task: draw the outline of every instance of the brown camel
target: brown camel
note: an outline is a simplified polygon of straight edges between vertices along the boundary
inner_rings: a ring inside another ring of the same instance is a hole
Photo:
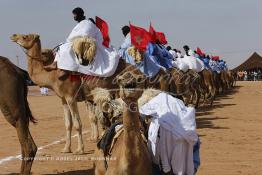
[[[221,94],[223,92],[223,88],[222,84],[221,75],[220,73],[215,72],[213,76],[214,76],[215,83],[216,89],[216,94]]]
[[[226,90],[230,89],[231,87],[230,77],[229,76],[228,71],[224,70],[222,72],[221,70],[222,80],[222,81]]]
[[[213,75],[212,71],[204,69],[204,70],[199,73],[201,77],[202,84],[204,85],[203,89],[206,89],[206,93],[204,95],[204,104],[208,98],[210,101],[210,105],[212,106],[214,100],[216,95],[215,81]]]
[[[228,70],[227,73],[229,81],[230,88],[234,87],[235,83],[236,83],[235,80],[236,80],[234,76],[234,72],[230,70]]]
[[[41,45],[39,35],[34,34],[24,35],[14,34],[10,39],[15,42],[27,50],[26,53],[28,61],[28,71],[29,75],[33,82],[40,86],[44,86],[54,90],[57,95],[61,98],[63,106],[64,111],[64,115],[66,130],[66,143],[64,148],[61,152],[67,153],[71,153],[71,144],[72,122],[76,129],[78,137],[78,147],[75,153],[78,154],[84,154],[84,148],[82,136],[82,126],[78,110],[77,103],[75,99],[75,95],[80,85],[80,82],[76,81],[71,82],[69,78],[68,80],[62,81],[58,79],[58,71],[52,71],[48,72],[43,68],[45,60],[42,59],[41,49]]]
[[[216,85],[217,94],[225,94],[227,89],[227,85],[226,80],[225,73],[226,72],[222,71],[219,73],[215,73],[215,77],[214,75],[215,79]]]
[[[198,73],[192,70],[188,70],[190,71],[186,72],[186,76],[188,77],[186,85],[187,88],[185,89],[188,89],[185,94],[184,96],[186,97],[185,104],[189,104],[194,105],[195,108],[198,108],[200,99],[201,97],[201,93],[203,93],[203,87],[201,85],[201,78]]]
[[[28,63],[29,74],[31,78],[34,82],[40,86],[48,87],[56,92],[57,95],[61,98],[64,110],[65,117],[66,133],[66,143],[64,149],[61,151],[65,153],[71,152],[71,143],[72,121],[77,131],[78,137],[78,148],[76,153],[81,154],[84,152],[84,148],[82,136],[82,126],[78,110],[77,103],[75,98],[81,87],[81,81],[72,81],[68,78],[63,81],[59,80],[59,74],[58,70],[48,71],[44,70],[44,65],[49,64],[45,62],[49,62],[54,59],[52,54],[51,54],[50,50],[44,50],[43,53],[44,55],[41,54],[41,44],[39,35],[33,34],[24,35],[20,34],[14,34],[10,39],[15,42],[27,50],[26,52]],[[88,101],[91,97],[90,92],[97,87],[112,89],[119,89],[119,85],[115,82],[115,77],[125,72],[133,72],[134,74],[141,75],[141,77],[144,77],[142,73],[133,66],[124,62],[124,60],[120,59],[119,64],[116,71],[112,76],[104,78],[104,77],[91,77],[84,78],[83,82],[83,90]]]
[[[183,71],[176,68],[173,68],[169,70],[171,78],[169,80],[169,88],[170,86],[169,92],[171,92],[171,94],[182,100],[187,104],[191,104],[195,106],[197,108],[199,104],[200,96],[200,91],[202,90],[200,87],[200,77],[198,73],[192,70],[188,70],[187,72],[183,72]]]
[[[144,175],[148,175],[152,174],[151,169],[152,169],[151,164],[150,155],[148,150],[147,145],[141,135],[141,123],[139,118],[138,103],[137,104],[138,99],[142,94],[141,87],[142,89],[144,85],[140,83],[140,78],[131,73],[126,73],[117,78],[120,85],[120,96],[126,104],[124,108],[123,119],[123,130],[117,139],[112,149],[110,156],[106,157],[110,161],[103,161],[99,160],[95,162],[95,175],[133,175],[137,174],[138,175],[142,174]],[[96,155],[99,157],[104,157],[104,153],[100,150],[96,150]]]
[[[27,99],[27,93],[28,91],[25,78],[23,72],[14,65],[6,58],[0,56],[0,85],[1,83],[0,90],[0,108],[5,118],[12,126],[16,128],[19,140],[21,147],[22,156],[21,175],[29,175],[31,170],[32,165],[35,155],[37,151],[37,147],[30,133],[29,128],[29,121],[35,123],[36,121],[32,115],[29,106]]]

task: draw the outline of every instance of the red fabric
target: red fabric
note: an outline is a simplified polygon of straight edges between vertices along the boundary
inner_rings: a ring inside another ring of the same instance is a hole
[[[71,74],[69,77],[70,81],[74,82],[75,81],[81,81],[81,77],[82,78],[85,80],[93,80],[91,79],[95,78],[95,76],[87,75],[75,75]]]
[[[102,34],[103,38],[103,45],[108,48],[109,48],[110,39],[109,34],[109,28],[107,23],[103,20],[97,16],[96,17],[96,25],[100,30]]]
[[[216,61],[220,59],[220,57],[218,56],[212,56],[212,59]]]
[[[131,43],[138,49],[142,51],[145,51],[147,47],[148,43],[152,41],[150,33],[144,29],[140,27],[134,26],[130,24]]]
[[[157,39],[156,32],[150,22],[149,32],[151,36],[152,42],[153,43],[155,44]]]
[[[156,32],[156,37],[157,39],[160,43],[161,44],[165,45],[166,43],[167,45],[167,41],[164,33],[162,32]]]
[[[205,55],[204,54],[200,48],[199,47],[196,49],[196,53],[201,56]]]
[[[69,77],[71,82],[72,80],[72,82],[75,81],[80,81],[81,79],[80,80],[80,75],[72,75],[72,73]]]
[[[159,44],[163,44],[163,45],[167,44],[167,41],[164,33],[162,32],[156,32],[150,22],[149,32],[151,36],[153,44],[154,42],[155,44],[157,40],[161,43]]]

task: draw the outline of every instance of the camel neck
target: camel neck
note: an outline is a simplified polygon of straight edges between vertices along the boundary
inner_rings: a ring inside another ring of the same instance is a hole
[[[43,62],[40,61],[42,56],[41,53],[41,44],[39,39],[38,41],[34,42],[33,46],[29,49],[28,49],[27,53],[28,65],[28,72],[30,77],[33,81],[35,83],[40,86],[49,86],[48,80],[47,73],[44,69],[43,66]]]
[[[138,131],[140,130],[139,126],[140,128],[139,112],[137,101],[133,102],[131,102],[126,105],[128,106],[125,106],[123,118],[123,126],[125,130],[126,130],[128,134],[130,130],[131,131]]]
[[[134,160],[138,160],[142,157],[145,156],[143,151],[145,146],[144,140],[142,138],[140,130],[141,124],[140,124],[138,107],[137,102],[134,102],[125,107],[123,115],[123,125],[124,129],[123,138],[123,148],[124,152],[123,153],[123,157],[128,166],[132,165]]]

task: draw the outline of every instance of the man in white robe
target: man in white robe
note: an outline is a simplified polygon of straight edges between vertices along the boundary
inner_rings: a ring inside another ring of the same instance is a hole
[[[82,9],[78,7],[73,10],[74,18],[78,23],[73,29],[67,39],[65,43],[60,46],[55,58],[54,62],[51,66],[47,66],[46,69],[55,69],[56,65],[61,70],[60,78],[63,79],[63,77],[67,76],[69,71],[75,72],[79,72],[84,74],[103,77],[108,77],[113,75],[118,65],[119,57],[118,53],[114,49],[110,48],[109,49],[102,45],[103,39],[101,31],[98,29],[93,20],[86,20],[84,13]],[[93,62],[87,66],[84,66],[80,64],[72,48],[72,41],[77,37],[82,37],[87,36],[92,38],[96,40],[96,46],[97,48],[95,57]]]
[[[174,48],[173,51],[171,47],[172,46],[167,46],[166,48],[171,55],[172,55],[174,61],[175,59],[176,61],[177,55],[177,54]]]
[[[200,71],[204,70],[204,64],[200,59],[195,57],[194,55],[194,51],[193,51],[186,45],[182,48],[184,48],[186,54],[185,55],[183,59],[181,60],[189,66],[189,69],[193,70],[197,72],[202,72]]]
[[[148,136],[148,144],[152,159],[155,164],[161,165],[162,170],[166,173],[172,170],[174,174],[179,175],[194,175],[193,149],[193,145],[197,142],[198,138],[196,130],[195,115],[195,109],[192,107],[186,107],[184,103],[180,100],[175,98],[168,94],[162,92],[157,95],[150,100],[139,108],[139,112],[144,115],[148,116],[152,116],[152,121],[149,127]]]
[[[128,48],[132,46],[131,39],[130,30],[129,26],[125,26],[123,27],[122,28],[122,32],[125,37],[124,41],[123,42],[120,47],[119,51],[119,55],[122,57],[124,57],[124,53]]]

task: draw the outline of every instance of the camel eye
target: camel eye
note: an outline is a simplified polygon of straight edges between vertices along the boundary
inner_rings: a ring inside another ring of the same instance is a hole
[[[23,36],[23,39],[26,40],[28,38],[25,36]]]

